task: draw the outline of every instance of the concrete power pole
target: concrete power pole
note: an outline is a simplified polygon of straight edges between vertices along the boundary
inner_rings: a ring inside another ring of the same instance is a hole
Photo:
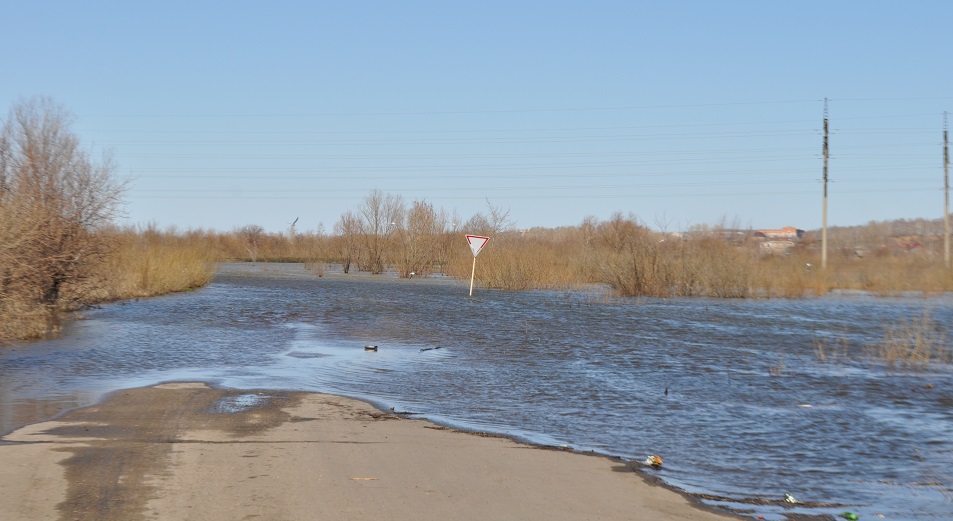
[[[943,158],[944,166],[944,189],[945,195],[944,218],[944,261],[947,268],[951,267],[950,236],[949,184],[949,161],[948,140],[947,117],[947,112],[944,112],[944,132],[943,130],[944,146]]]
[[[822,232],[822,251],[821,266],[823,270],[827,268],[828,245],[827,232],[828,194],[828,159],[829,155],[828,140],[828,99],[824,98],[823,139],[823,199]]]

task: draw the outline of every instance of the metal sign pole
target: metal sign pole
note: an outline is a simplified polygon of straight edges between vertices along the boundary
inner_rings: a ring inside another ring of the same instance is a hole
[[[467,235],[466,237],[474,257],[472,271],[471,270],[470,295],[472,297],[473,292],[476,258],[479,253],[489,240],[489,237],[471,235]]]
[[[472,296],[473,293],[473,289],[475,272],[476,256],[474,256],[473,261],[473,265],[471,273],[471,278],[469,295]]]

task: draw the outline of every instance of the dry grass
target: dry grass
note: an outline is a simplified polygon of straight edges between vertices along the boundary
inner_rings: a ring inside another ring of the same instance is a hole
[[[819,269],[819,252],[807,238],[785,255],[766,254],[752,235],[714,228],[684,236],[651,231],[634,217],[617,214],[605,222],[588,219],[578,226],[549,229],[478,231],[492,238],[477,260],[475,281],[478,286],[508,290],[570,289],[596,284],[607,285],[615,296],[750,298],[795,298],[824,295],[833,290],[861,290],[885,296],[914,292],[928,294],[953,291],[953,270],[944,268],[935,248],[911,252],[884,249],[862,257],[847,249],[835,249],[827,269]],[[371,266],[360,249],[361,234],[309,232],[268,233],[253,224],[227,233],[146,229],[100,232],[96,235],[110,245],[109,254],[64,286],[64,298],[54,307],[40,305],[38,290],[20,282],[29,277],[8,276],[0,296],[0,337],[38,337],[55,322],[55,312],[98,301],[155,295],[203,286],[211,279],[215,261],[301,262],[318,277],[326,273],[328,264],[341,264],[356,269]],[[431,218],[427,226],[397,230],[379,253],[388,266],[404,276],[441,272],[466,281],[474,260],[461,231],[448,231],[444,212],[421,206]],[[888,333],[876,348],[877,356],[896,364],[916,363],[931,340],[900,329]],[[0,267],[12,274],[19,273],[33,264],[8,262],[4,245],[11,249],[16,241],[0,241]],[[815,341],[820,360],[846,357],[846,346]],[[32,229],[20,230],[12,219],[1,219],[0,237],[27,237]]]
[[[953,271],[944,267],[942,261],[932,259],[926,256],[903,255],[901,256],[889,256],[866,259],[856,259],[839,263],[835,268],[835,277],[833,283],[837,288],[863,290],[887,296],[908,292],[932,293],[953,291]]]
[[[934,248],[912,253],[880,249],[874,254],[858,257],[853,248],[835,247],[827,269],[819,269],[820,253],[813,239],[805,238],[787,255],[766,255],[752,235],[716,226],[683,237],[649,230],[635,216],[618,214],[603,222],[589,217],[580,226],[516,231],[499,223],[506,219],[468,220],[467,230],[449,231],[447,213],[416,201],[419,219],[396,219],[397,228],[382,235],[373,255],[402,276],[440,272],[465,280],[471,275],[472,257],[463,237],[467,232],[487,235],[492,238],[477,260],[475,281],[478,286],[512,290],[573,288],[595,283],[608,285],[617,296],[698,296],[722,298],[796,298],[824,295],[835,289],[866,291],[886,296],[907,292],[935,293],[953,291],[953,270],[945,269]],[[323,265],[334,264],[375,271],[363,245],[371,237],[358,226],[346,227],[346,213],[332,235],[320,233],[266,233],[257,226],[245,226],[230,233],[206,235],[215,259],[272,262],[303,262],[320,277]],[[484,222],[475,228],[469,222]],[[883,242],[883,236],[869,239]]]
[[[181,236],[171,232],[163,233],[148,229],[138,233],[130,230],[101,232],[99,238],[109,245],[109,254],[102,256],[97,263],[89,265],[83,276],[64,284],[58,305],[45,304],[41,298],[42,288],[29,284],[5,284],[0,294],[0,341],[21,340],[41,338],[57,332],[60,312],[77,310],[92,303],[158,295],[201,287],[210,281],[215,272],[214,256],[201,236]]]
[[[953,291],[953,270],[944,269],[941,260],[927,254],[873,255],[861,258],[845,253],[832,254],[826,271],[819,268],[819,252],[802,245],[788,255],[765,255],[751,236],[727,236],[715,227],[709,234],[680,238],[647,229],[635,217],[616,216],[605,222],[589,221],[577,227],[488,233],[492,238],[478,258],[475,279],[478,286],[512,290],[572,288],[594,283],[609,285],[618,296],[700,296],[722,298],[795,298],[824,295],[835,289],[866,291],[886,296],[908,292],[933,293]],[[304,234],[261,234],[252,242],[239,229],[232,233],[207,235],[215,260],[278,262],[305,262],[320,275],[320,264],[346,263],[343,235]],[[435,245],[424,258],[413,263],[430,268],[408,268],[406,245],[394,240],[381,256],[399,272],[415,271],[419,275],[438,270],[461,279],[469,279],[473,260],[462,233],[445,232],[427,240]],[[354,265],[368,267],[358,256],[350,258]]]
[[[4,295],[0,300],[0,343],[11,340],[22,339],[41,338],[49,334],[55,334],[58,330],[57,315],[55,311],[48,306],[39,305],[34,301],[27,301],[20,298]]]
[[[927,310],[920,317],[908,319],[886,327],[881,342],[866,347],[869,356],[886,364],[891,367],[899,366],[911,368],[920,368],[935,364],[953,364],[953,348],[947,344],[945,335],[939,324],[932,320]]]
[[[815,354],[818,360],[825,363],[847,363],[864,360],[877,364],[883,364],[889,367],[922,368],[937,364],[953,364],[953,346],[948,345],[942,326],[931,318],[929,311],[924,311],[922,315],[902,320],[885,326],[880,341],[863,346],[852,356],[852,347],[849,339],[845,336],[838,336],[828,339],[818,337],[814,339]]]
[[[212,253],[200,237],[180,236],[170,232],[161,233],[151,229],[141,233],[126,231],[113,234],[110,238],[114,245],[114,252],[101,267],[101,271],[95,279],[95,297],[100,301],[152,296],[193,289],[203,286],[212,279],[215,269]]]
[[[815,353],[819,361],[827,363],[846,363],[851,361],[850,350],[850,340],[845,336],[837,336],[830,340],[817,337],[814,338]]]
[[[579,283],[579,275],[570,257],[558,254],[559,245],[521,237],[517,234],[497,236],[480,254],[476,262],[475,282],[478,286],[508,290],[549,289],[565,289]],[[467,280],[473,267],[473,259],[468,249],[451,258],[448,275]]]

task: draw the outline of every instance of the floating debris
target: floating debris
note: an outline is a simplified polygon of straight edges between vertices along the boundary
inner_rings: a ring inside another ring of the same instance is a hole
[[[376,345],[365,345],[364,348],[365,351],[376,351],[378,350],[378,346]]]
[[[793,495],[789,494],[785,493],[787,494],[784,494],[784,501],[788,503],[797,504],[795,503],[800,503]]]
[[[848,511],[847,511],[840,514],[839,517],[843,518],[849,521],[855,521],[858,519],[858,515]]]
[[[648,456],[644,463],[648,466],[650,466],[657,469],[662,467],[663,461],[661,457],[657,455]]]

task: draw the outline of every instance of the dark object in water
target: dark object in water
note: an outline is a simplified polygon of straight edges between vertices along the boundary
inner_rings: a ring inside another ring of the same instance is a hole
[[[365,345],[364,348],[365,351],[376,351],[378,350],[378,346],[376,345]]]

